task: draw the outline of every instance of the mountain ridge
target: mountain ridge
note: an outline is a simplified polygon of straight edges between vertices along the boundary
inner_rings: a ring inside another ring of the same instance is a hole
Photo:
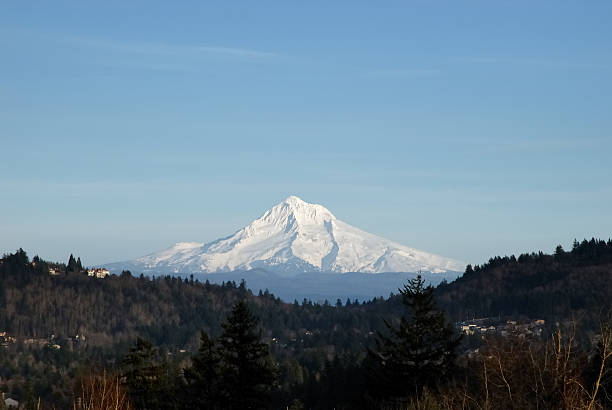
[[[295,196],[289,196],[249,224],[230,235],[211,242],[178,242],[169,248],[129,261],[107,264],[103,266],[116,271],[123,269],[162,274],[217,273],[261,268],[278,273],[332,272],[337,273],[358,272],[369,273],[426,271],[434,273],[461,272],[464,266],[462,262],[408,247],[358,229],[336,218],[334,214],[322,205],[308,203]]]

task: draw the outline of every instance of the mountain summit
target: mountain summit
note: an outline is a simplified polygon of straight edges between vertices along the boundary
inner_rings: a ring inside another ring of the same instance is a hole
[[[132,261],[107,265],[115,270],[130,269],[136,272],[163,273],[212,273],[261,268],[278,273],[329,272],[362,272],[369,273],[422,271],[436,273],[452,271],[462,271],[464,266],[461,262],[401,245],[358,229],[337,219],[330,211],[321,205],[308,203],[295,196],[291,196],[267,211],[259,218],[230,236],[208,243],[180,242],[168,249],[148,255]]]

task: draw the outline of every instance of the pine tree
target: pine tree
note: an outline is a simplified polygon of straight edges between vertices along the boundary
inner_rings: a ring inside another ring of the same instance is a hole
[[[77,268],[76,265],[76,261],[73,255],[71,253],[69,259],[67,266],[66,267],[66,273],[72,272],[76,272]]]
[[[563,262],[565,259],[566,253],[561,245],[558,245],[555,250],[554,257],[557,262]]]
[[[209,338],[206,332],[202,331],[200,338],[200,346],[197,355],[192,358],[192,367],[185,369],[184,375],[187,385],[187,395],[190,408],[197,409],[216,409],[221,408],[221,387],[219,383],[220,371],[220,358],[213,340]]]
[[[66,268],[66,272],[68,273],[81,272],[83,269],[80,257],[77,259],[74,258],[73,254],[71,254],[67,265]]]
[[[464,274],[464,277],[467,277],[473,274],[474,272],[474,270],[471,264],[468,264],[466,267]]]
[[[268,396],[268,391],[271,387],[275,379],[275,374],[270,361],[270,357],[267,345],[261,342],[261,332],[258,328],[258,320],[251,312],[244,301],[236,304],[226,322],[222,324],[223,331],[219,339],[220,349],[220,355],[222,363],[221,377],[224,396],[224,409],[257,409],[265,407]]]
[[[455,351],[460,339],[456,336],[452,325],[446,321],[444,313],[437,308],[433,300],[433,286],[424,286],[424,281],[420,275],[408,282],[400,292],[403,304],[410,313],[402,317],[398,328],[385,321],[389,331],[389,335],[378,334],[376,350],[369,350],[367,361],[370,390],[375,397],[385,397],[397,402],[404,402],[413,396],[418,396],[424,388],[433,389],[450,374],[454,363]]]
[[[150,342],[141,338],[138,338],[135,346],[131,348],[129,352],[122,361],[122,377],[125,381],[130,397],[132,403],[136,409],[151,409],[164,408],[161,398],[163,369],[161,365],[157,362],[157,351]]]

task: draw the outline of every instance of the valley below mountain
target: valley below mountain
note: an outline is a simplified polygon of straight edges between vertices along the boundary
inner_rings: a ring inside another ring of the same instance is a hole
[[[268,290],[284,301],[289,302],[309,299],[316,302],[333,301],[339,298],[343,300],[347,299],[363,301],[378,297],[387,297],[392,293],[397,294],[398,290],[410,279],[414,279],[419,273],[401,272],[387,272],[374,275],[360,272],[351,272],[339,274],[324,272],[299,273],[290,277],[259,269],[255,270],[193,275],[201,281],[209,281],[210,283],[221,284],[228,281],[240,282],[245,279],[248,288],[255,292]],[[453,272],[435,273],[424,272],[420,274],[426,282],[435,286],[444,281],[452,281],[457,277],[457,273]]]

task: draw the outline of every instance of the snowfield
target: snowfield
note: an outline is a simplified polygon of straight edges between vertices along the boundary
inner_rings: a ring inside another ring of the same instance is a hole
[[[282,274],[295,274],[307,272],[333,272],[337,273],[354,272],[372,273],[395,272],[415,272],[420,271],[438,273],[463,271],[465,265],[459,261],[401,245],[358,229],[338,219],[327,209],[321,205],[308,203],[295,196],[291,196],[266,212],[259,218],[230,236],[208,243],[180,242],[168,249],[133,260],[105,265],[114,270],[129,269],[134,272],[165,273],[215,273],[250,270],[259,268]]]

